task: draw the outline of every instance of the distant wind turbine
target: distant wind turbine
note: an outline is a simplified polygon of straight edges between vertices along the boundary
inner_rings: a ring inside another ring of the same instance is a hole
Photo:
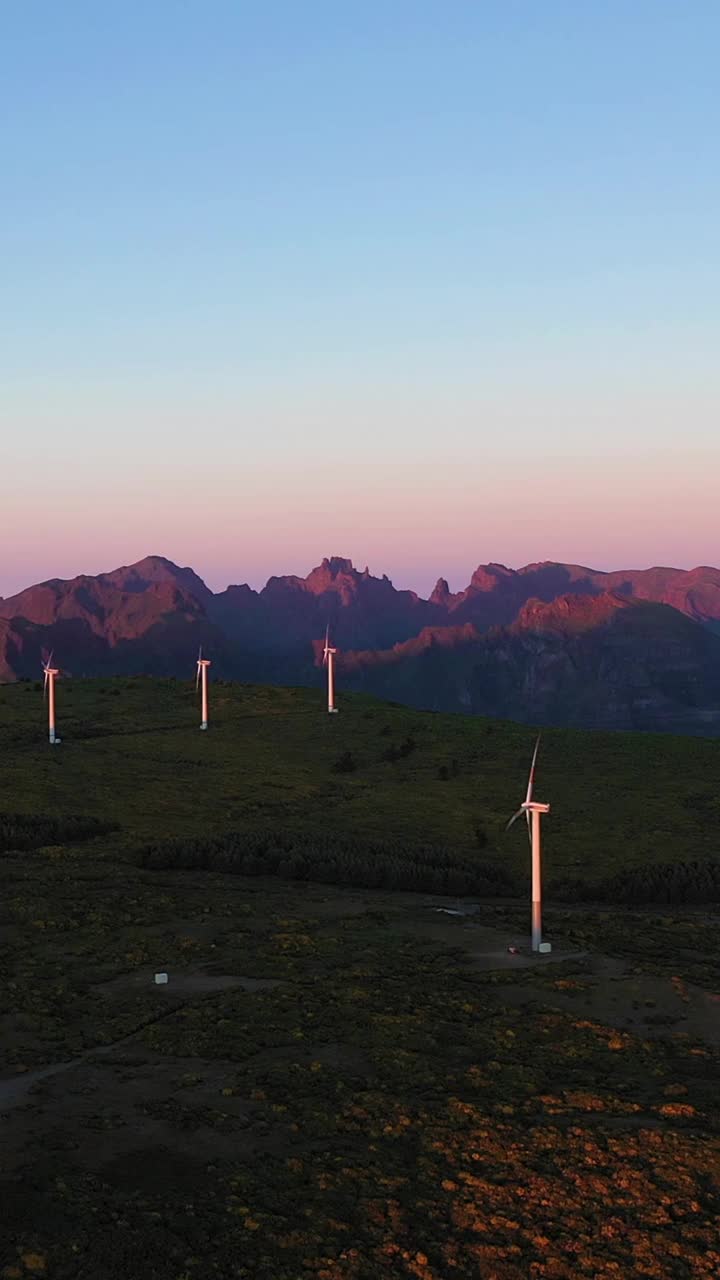
[[[200,730],[207,730],[208,726],[208,676],[207,669],[212,664],[210,660],[203,658],[202,653],[202,646],[200,646],[197,661],[196,692],[200,684],[202,691],[201,697],[202,703],[201,721]]]
[[[337,651],[335,647],[330,647],[329,636],[329,623],[326,629],[325,643],[323,653],[323,665],[327,666],[328,678],[327,683],[328,713],[337,713],[337,709],[334,698],[334,657]]]
[[[532,948],[533,952],[550,952],[551,944],[542,941],[542,888],[541,865],[541,815],[549,813],[550,805],[533,801],[533,794],[536,764],[540,740],[538,735],[533,754],[525,801],[507,824],[506,831],[524,814],[526,818],[532,858],[532,907],[531,926]]]
[[[49,744],[54,745],[59,744],[61,739],[56,736],[55,725],[55,679],[59,674],[59,669],[52,667],[53,652],[51,652],[47,662],[42,664],[44,675],[44,697],[48,698]]]

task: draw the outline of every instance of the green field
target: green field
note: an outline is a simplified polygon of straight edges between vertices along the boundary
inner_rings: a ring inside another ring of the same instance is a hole
[[[2,808],[6,812],[92,815],[121,825],[117,837],[102,844],[110,857],[123,856],[144,840],[245,830],[310,830],[395,841],[409,847],[419,842],[498,859],[521,875],[527,868],[526,844],[520,829],[504,834],[506,820],[523,798],[535,732],[512,722],[417,712],[357,695],[345,696],[339,716],[324,714],[321,691],[216,684],[212,687],[211,730],[199,733],[197,698],[191,683],[144,679],[58,682],[58,728],[63,744],[52,750],[45,739],[45,709],[38,685],[20,684],[0,688],[0,752],[3,763]],[[535,793],[553,806],[544,828],[547,875],[597,879],[621,869],[651,862],[714,858],[720,853],[720,741],[671,736],[548,730],[543,735]],[[339,773],[336,766],[348,752],[355,768]],[[414,746],[409,754],[389,760],[409,739]]]
[[[545,921],[554,949],[549,960],[509,956],[507,946],[527,943],[528,852],[524,832],[502,828],[523,795],[534,733],[518,725],[415,712],[349,696],[335,718],[323,713],[321,692],[213,685],[212,729],[200,734],[194,688],[175,682],[137,679],[58,685],[59,748],[45,742],[42,693],[24,684],[0,689],[0,878],[0,1277],[4,1280],[231,1280],[503,1280],[650,1277],[713,1280],[720,1271],[720,966],[717,911],[710,907],[634,909],[548,900]],[[595,883],[626,866],[716,858],[718,742],[553,731],[545,733],[536,790],[554,806],[545,830],[549,878],[571,875]],[[305,834],[321,830],[338,842],[446,850],[447,858],[513,867],[518,896],[481,900],[473,915],[443,915],[458,899],[346,885],[144,866],[138,852],[150,842],[238,833]]]

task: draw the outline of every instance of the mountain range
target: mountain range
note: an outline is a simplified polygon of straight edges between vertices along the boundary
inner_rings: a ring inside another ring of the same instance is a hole
[[[199,644],[213,660],[213,676],[280,683],[320,683],[319,661],[326,624],[338,649],[338,684],[423,708],[502,716],[538,723],[720,735],[720,570],[714,568],[625,570],[607,573],[576,565],[543,561],[515,570],[493,563],[478,566],[466,588],[454,594],[441,578],[427,600],[338,556],[325,559],[305,577],[272,576],[260,592],[239,584],[214,594],[194,571],[157,555],[100,575],[48,580],[0,601],[0,682],[39,676],[41,657],[52,649],[63,672],[74,675],[146,674],[192,676]]]

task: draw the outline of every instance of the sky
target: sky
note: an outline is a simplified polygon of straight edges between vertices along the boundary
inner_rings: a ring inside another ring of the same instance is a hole
[[[306,573],[326,555],[341,555],[423,592],[441,575],[458,589],[479,562],[573,561],[599,568],[718,564],[720,95],[717,73],[720,9],[715,0],[605,0],[599,5],[567,0],[154,0],[13,0],[2,7],[0,52],[0,595],[49,577],[99,572],[156,553],[194,567],[215,590],[242,580],[260,586],[271,573]]]

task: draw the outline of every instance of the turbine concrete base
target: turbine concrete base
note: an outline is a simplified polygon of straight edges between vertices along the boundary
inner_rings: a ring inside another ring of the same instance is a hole
[[[204,731],[208,729],[208,722],[202,722],[200,726],[200,730]]]

